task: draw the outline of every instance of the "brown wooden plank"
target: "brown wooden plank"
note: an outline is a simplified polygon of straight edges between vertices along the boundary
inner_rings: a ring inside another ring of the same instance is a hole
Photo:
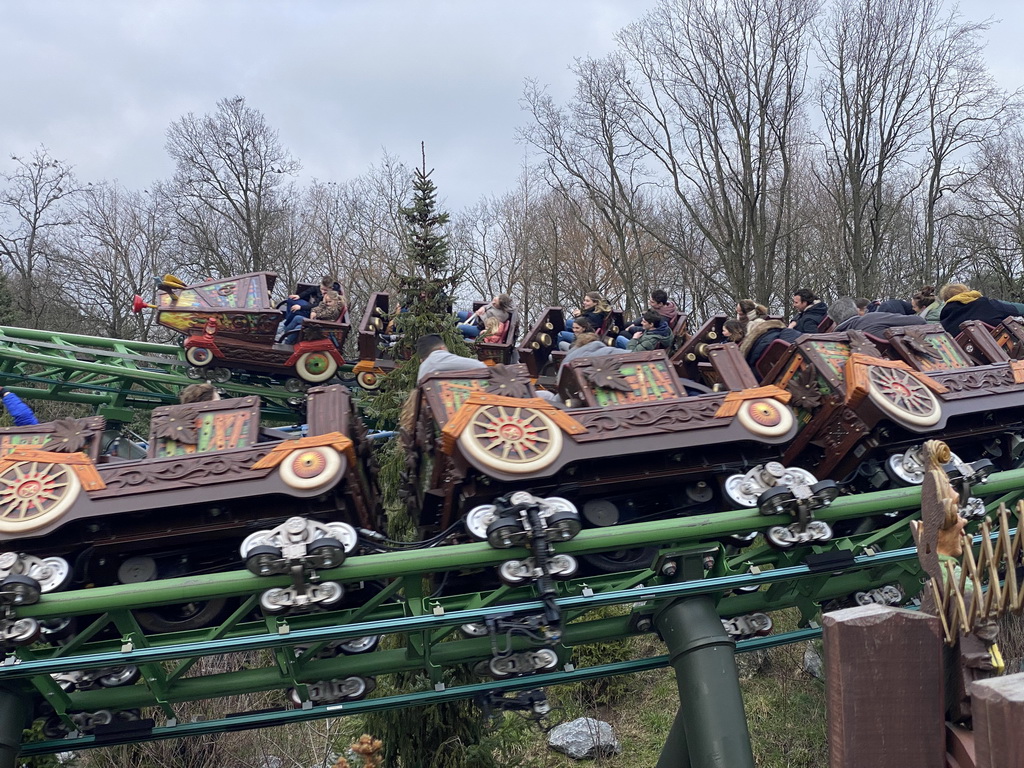
[[[1024,768],[1024,673],[974,682],[970,685],[977,768]]]
[[[830,768],[933,768],[944,765],[945,746],[942,659],[943,637],[939,619],[913,611],[873,605],[827,613],[823,618]]]

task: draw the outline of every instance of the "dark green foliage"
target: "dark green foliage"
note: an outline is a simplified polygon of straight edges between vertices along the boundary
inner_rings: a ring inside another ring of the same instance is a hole
[[[436,210],[436,190],[424,161],[423,167],[415,171],[413,204],[402,210],[406,226],[405,249],[413,273],[399,278],[398,300],[403,310],[395,315],[395,331],[401,335],[395,356],[409,358],[384,378],[381,390],[368,408],[379,424],[399,425],[401,410],[415,385],[420,361],[414,353],[415,340],[425,334],[439,334],[451,352],[467,355],[469,351],[457,329],[451,307],[453,291],[463,271],[450,266],[448,240],[443,231],[449,215]],[[385,765],[406,768],[490,768],[495,765],[490,748],[481,742],[483,727],[481,713],[469,702],[457,702],[440,705],[370,714],[366,721],[366,730],[385,741]],[[405,455],[394,440],[379,454],[381,491],[388,519],[388,535],[395,539],[410,539],[416,530],[416,524],[397,492]],[[394,693],[430,688],[429,681],[417,674],[399,675],[391,683]],[[471,682],[467,673],[447,681],[449,685]]]
[[[395,330],[400,336],[395,349],[397,358],[408,358],[384,379],[380,393],[374,400],[369,410],[379,423],[393,426],[398,423],[401,409],[410,391],[414,388],[420,360],[413,353],[416,340],[426,334],[440,334],[451,352],[468,356],[469,350],[456,326],[452,310],[452,298],[454,290],[465,270],[453,267],[449,260],[449,242],[444,230],[449,218],[448,213],[436,211],[436,189],[426,168],[424,159],[423,167],[416,169],[413,182],[413,202],[401,211],[405,221],[405,254],[413,272],[398,279],[397,305],[402,309],[395,314]]]
[[[15,325],[16,315],[16,309],[7,275],[0,273],[0,326],[10,326]]]

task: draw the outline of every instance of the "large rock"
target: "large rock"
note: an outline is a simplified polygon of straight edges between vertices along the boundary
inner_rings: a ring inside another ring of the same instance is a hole
[[[548,741],[550,747],[575,759],[585,759],[618,754],[622,751],[610,724],[593,718],[583,717],[557,726],[550,731]]]
[[[823,661],[818,651],[813,642],[808,642],[805,647],[804,651],[802,668],[804,672],[818,679],[824,679],[825,675]]]

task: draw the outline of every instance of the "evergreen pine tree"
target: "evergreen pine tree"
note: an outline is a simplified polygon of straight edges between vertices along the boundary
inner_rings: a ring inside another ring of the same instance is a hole
[[[450,264],[448,240],[444,230],[449,214],[437,210],[437,191],[426,168],[425,152],[422,165],[414,174],[412,204],[401,211],[405,221],[405,251],[412,273],[398,278],[398,294],[403,311],[395,315],[395,331],[401,335],[396,345],[396,358],[408,357],[383,379],[381,390],[368,408],[379,423],[395,425],[415,384],[420,361],[414,352],[415,341],[424,334],[440,334],[451,352],[467,356],[471,354],[456,326],[451,304],[455,288],[464,271]],[[481,740],[483,733],[481,713],[470,702],[454,702],[407,710],[397,710],[374,713],[367,717],[367,730],[385,741],[385,765],[407,768],[495,768],[491,750]],[[399,474],[404,468],[404,458],[396,440],[391,442],[381,451],[379,479],[391,538],[413,539],[417,524],[398,495]],[[421,674],[396,675],[392,693],[429,688],[431,683]],[[471,682],[467,672],[459,672],[445,681],[448,685]]]

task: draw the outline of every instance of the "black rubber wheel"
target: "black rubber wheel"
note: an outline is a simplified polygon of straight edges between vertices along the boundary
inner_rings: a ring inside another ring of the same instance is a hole
[[[794,498],[792,493],[788,488],[782,487],[775,487],[764,491],[758,498],[757,505],[761,514],[766,515],[780,514],[774,510],[777,503],[784,506]]]
[[[249,549],[245,562],[246,569],[255,575],[259,576],[266,575],[271,575],[274,571],[267,571],[260,567],[265,560],[278,560],[284,556],[280,548],[270,545],[258,545]]]
[[[0,590],[9,594],[8,602],[15,605],[31,605],[37,603],[41,594],[41,587],[37,579],[21,574],[10,574],[0,582]]]
[[[341,542],[336,539],[327,537],[316,540],[307,546],[307,553],[310,557],[325,561],[317,567],[328,569],[340,566],[345,561],[345,552]]]
[[[505,545],[504,541],[509,540],[514,542],[515,537],[522,535],[523,531],[519,519],[511,517],[500,517],[487,527],[487,538],[489,545],[496,549],[501,549],[508,548],[516,545],[513,543]]]
[[[199,629],[213,625],[225,616],[231,606],[224,597],[211,600],[164,606],[155,609],[135,612],[136,619],[144,630],[155,633],[177,632]]]
[[[610,552],[579,555],[579,559],[593,570],[600,573],[615,573],[623,571],[641,570],[652,567],[658,551],[657,547],[644,547],[642,548],[622,550]]]
[[[837,483],[831,479],[826,479],[812,485],[810,489],[816,500],[823,501],[830,503],[840,495],[840,489]]]
[[[574,538],[580,531],[582,526],[579,514],[568,510],[560,510],[551,514],[547,521],[548,529],[558,529],[565,534],[564,540],[568,540]]]

